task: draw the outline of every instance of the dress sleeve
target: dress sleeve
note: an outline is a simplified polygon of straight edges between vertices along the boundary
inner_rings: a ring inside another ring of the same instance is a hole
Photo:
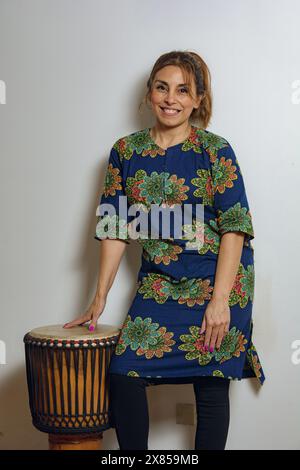
[[[98,206],[96,211],[97,221],[94,238],[100,241],[103,239],[119,239],[130,245],[128,230],[127,219],[127,206],[128,208],[123,178],[123,169],[120,156],[116,148],[116,144],[114,144],[110,151],[110,154],[108,160],[104,185]]]
[[[251,213],[250,212],[243,178],[240,166],[232,147],[227,141],[227,145],[218,150],[215,161],[212,165],[212,181],[214,201],[214,206],[216,213],[218,229],[220,236],[227,232],[241,232],[245,233],[245,238],[244,243],[247,243],[254,238],[254,232]]]

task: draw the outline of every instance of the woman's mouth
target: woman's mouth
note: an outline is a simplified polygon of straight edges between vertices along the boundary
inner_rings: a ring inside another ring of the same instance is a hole
[[[181,111],[182,110],[178,110],[174,108],[161,107],[160,105],[160,109],[162,110],[162,113],[168,116],[174,116],[178,115]]]

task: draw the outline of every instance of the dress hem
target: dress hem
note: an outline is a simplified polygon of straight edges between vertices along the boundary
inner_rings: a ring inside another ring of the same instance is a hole
[[[211,377],[227,379],[234,381],[239,381],[250,378],[255,378],[262,386],[265,379],[261,379],[256,376],[253,371],[243,372],[243,375],[240,377],[234,377],[229,375],[205,374],[201,374],[190,376],[191,375],[181,376],[161,376],[157,377],[153,376],[135,375],[134,374],[130,375],[125,373],[119,372],[109,372],[112,374],[121,375],[129,377],[147,379],[149,383],[153,380],[159,384],[166,380],[170,380],[174,379],[179,381],[180,384],[180,380],[196,379],[199,377]]]

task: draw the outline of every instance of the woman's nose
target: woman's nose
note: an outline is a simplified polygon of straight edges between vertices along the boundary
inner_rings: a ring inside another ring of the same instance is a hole
[[[176,102],[174,97],[173,94],[168,94],[165,99],[166,104],[168,104],[170,106],[174,105]]]

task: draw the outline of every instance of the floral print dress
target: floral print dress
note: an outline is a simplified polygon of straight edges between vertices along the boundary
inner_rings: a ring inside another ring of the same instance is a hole
[[[257,351],[252,341],[253,324],[252,311],[254,296],[254,250],[251,244],[254,232],[241,169],[231,145],[226,139],[205,129],[192,125],[189,136],[182,142],[164,149],[155,143],[150,134],[150,127],[140,130],[118,139],[111,148],[103,191],[97,211],[96,239],[117,238],[128,244],[136,241],[142,248],[141,263],[137,278],[137,290],[123,323],[109,367],[110,372],[136,377],[153,378],[174,378],[204,376],[212,376],[237,380],[254,376],[262,386],[265,378]],[[243,248],[238,270],[229,298],[229,305],[231,314],[229,331],[223,338],[220,348],[211,352],[204,349],[205,332],[199,333],[207,305],[212,296],[221,236],[227,232],[241,232],[245,234]],[[121,200],[122,195],[127,209],[134,204],[149,216],[152,206],[167,207],[189,204],[192,214],[191,223],[182,223],[182,237],[141,237],[133,240],[130,235],[130,226],[135,217],[121,210]],[[203,217],[200,225],[194,210],[197,204],[203,204]],[[100,214],[99,209],[107,203],[111,204],[116,212]]]

